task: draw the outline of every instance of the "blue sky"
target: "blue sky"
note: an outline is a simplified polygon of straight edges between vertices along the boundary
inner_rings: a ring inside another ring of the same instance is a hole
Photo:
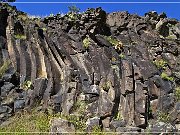
[[[146,12],[154,10],[158,12],[159,13],[164,12],[166,13],[168,17],[173,18],[179,19],[180,21],[180,16],[179,11],[180,13],[180,0],[28,0],[30,1],[24,0],[16,0],[16,2],[74,2],[75,5],[81,9],[81,12],[86,10],[89,7],[102,7],[106,12],[123,11],[127,11],[130,13],[135,13],[139,15],[143,16]],[[13,3],[18,9],[23,11],[29,14],[34,15],[38,15],[43,16],[48,15],[52,13],[55,14],[60,13],[64,13],[68,12],[68,6],[70,6],[74,4],[60,3],[42,3],[38,4],[30,3]],[[78,4],[75,2],[109,2],[107,1],[112,2],[112,1],[115,2],[179,2],[179,3],[165,3],[167,4],[160,3],[142,4],[144,3],[139,4],[135,3],[128,3],[110,4],[108,3],[104,4],[100,3],[90,4]]]

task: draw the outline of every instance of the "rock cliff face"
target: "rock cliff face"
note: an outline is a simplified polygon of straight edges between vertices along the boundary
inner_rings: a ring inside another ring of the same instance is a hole
[[[69,13],[64,16],[59,15],[51,16],[42,19],[29,17],[23,12],[17,11],[15,7],[0,4],[0,85],[1,89],[0,106],[0,121],[2,123],[22,109],[30,110],[37,107],[46,112],[52,111],[55,113],[60,113],[67,116],[72,114],[77,116],[81,115],[86,120],[87,130],[91,131],[93,125],[100,126],[102,131],[133,132],[138,132],[150,129],[153,131],[177,131],[180,120],[180,55],[180,21],[173,19],[168,19],[165,13],[158,14],[154,11],[147,13],[143,17],[125,12],[117,12],[108,14],[100,8],[94,9],[89,9],[82,14]]]

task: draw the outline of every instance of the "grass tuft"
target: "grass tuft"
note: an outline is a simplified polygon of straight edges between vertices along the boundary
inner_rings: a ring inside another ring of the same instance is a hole
[[[17,39],[21,39],[25,40],[26,38],[26,36],[21,34],[17,34],[13,36]]]
[[[83,41],[83,47],[86,49],[88,49],[90,44],[90,40],[87,36]]]
[[[7,62],[6,60],[0,68],[0,77],[1,79],[4,74],[8,69],[11,62],[10,61],[9,59]]]
[[[162,79],[172,81],[175,79],[173,77],[169,77],[166,73],[162,72],[160,76],[161,76]]]

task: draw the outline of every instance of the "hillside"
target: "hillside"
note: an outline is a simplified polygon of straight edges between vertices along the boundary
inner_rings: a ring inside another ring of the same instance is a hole
[[[33,131],[42,132],[76,132],[74,131],[84,132],[177,132],[180,127],[180,31],[180,24],[179,20],[167,18],[166,13],[158,14],[154,11],[147,13],[143,17],[135,14],[130,14],[125,11],[121,12],[107,13],[102,8],[90,9],[81,14],[70,12],[62,17],[60,14],[50,16],[45,18],[36,18],[29,16],[13,7],[0,3],[0,91],[0,131],[20,131],[29,132]],[[20,126],[27,125],[22,129]],[[35,121],[35,125],[30,121]]]

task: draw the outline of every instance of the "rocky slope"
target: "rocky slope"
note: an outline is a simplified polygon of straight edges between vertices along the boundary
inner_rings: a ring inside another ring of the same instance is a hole
[[[23,12],[17,11],[15,7],[0,4],[0,85],[1,89],[0,106],[0,120],[2,124],[15,114],[20,111],[25,109],[29,111],[34,108],[39,108],[39,110],[49,114],[52,113],[60,113],[65,116],[74,116],[85,121],[85,131],[91,131],[96,125],[103,131],[130,132],[159,131],[177,132],[179,127],[180,117],[180,55],[180,22],[175,19],[171,19],[167,18],[165,13],[158,14],[154,11],[147,13],[142,17],[134,14],[132,15],[127,12],[117,12],[108,14],[100,8],[94,9],[89,9],[82,14],[69,13],[64,16],[58,15],[52,15],[42,19],[29,17]],[[75,130],[72,124],[70,127],[67,120],[59,119],[52,121],[51,131],[57,131],[62,132]]]

